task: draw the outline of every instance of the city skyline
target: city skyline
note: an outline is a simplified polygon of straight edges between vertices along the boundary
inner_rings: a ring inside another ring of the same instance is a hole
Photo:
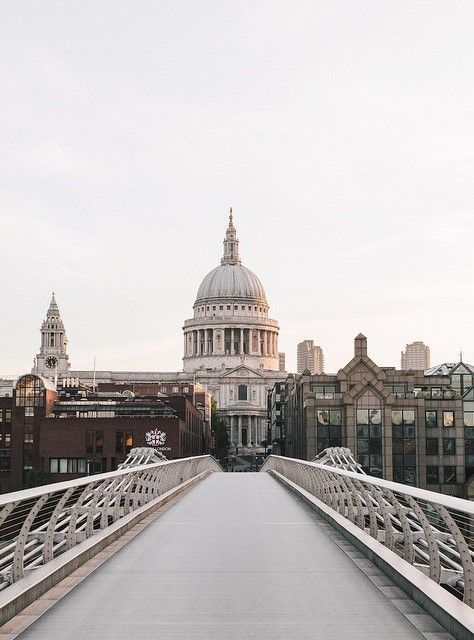
[[[474,361],[471,332],[473,260],[468,239],[472,236],[474,112],[471,24],[474,18],[474,6],[464,3],[428,10],[418,3],[402,2],[395,7],[369,1],[355,13],[349,3],[272,3],[271,20],[267,4],[231,4],[145,3],[139,14],[123,3],[114,10],[86,3],[57,7],[46,23],[39,5],[7,3],[2,8],[1,33],[6,45],[0,65],[6,98],[0,109],[5,134],[0,157],[2,169],[2,299],[0,374],[13,375],[29,370],[39,346],[39,328],[54,289],[68,333],[70,359],[76,369],[90,368],[95,354],[98,367],[130,370],[182,370],[182,327],[202,275],[214,267],[229,205],[235,207],[245,264],[261,276],[270,302],[270,313],[281,325],[279,349],[287,354],[287,370],[296,370],[296,345],[309,334],[324,348],[328,372],[347,362],[355,334],[367,335],[375,359],[386,366],[398,366],[400,349],[418,339],[430,345],[432,364],[458,360],[461,348],[466,362]],[[110,25],[111,38],[99,38],[105,24]],[[456,313],[456,333],[452,331],[452,313]]]

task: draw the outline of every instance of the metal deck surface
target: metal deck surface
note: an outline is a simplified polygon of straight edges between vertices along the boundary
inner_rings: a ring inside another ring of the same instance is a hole
[[[21,640],[142,639],[234,639],[285,640],[291,639],[346,640],[352,639],[377,640],[383,637],[398,640],[424,637],[326,533],[327,527],[312,510],[288,492],[266,473],[227,474],[215,473],[197,486],[100,567],[21,634]]]

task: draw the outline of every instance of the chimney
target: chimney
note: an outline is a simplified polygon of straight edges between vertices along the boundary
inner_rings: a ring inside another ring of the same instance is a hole
[[[354,355],[357,357],[367,356],[367,338],[363,334],[359,334],[354,341]]]

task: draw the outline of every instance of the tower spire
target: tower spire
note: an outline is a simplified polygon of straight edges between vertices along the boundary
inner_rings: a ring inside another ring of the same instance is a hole
[[[233,224],[233,216],[232,207],[230,207],[229,216],[229,222],[224,241],[224,253],[220,264],[241,264],[241,260],[239,254],[239,242],[236,234],[236,230]]]
[[[56,379],[58,374],[63,375],[67,374],[70,368],[67,350],[67,339],[64,326],[55,297],[54,291],[51,299],[46,315],[41,327],[41,343],[40,350],[36,357],[36,361],[33,370],[34,372],[47,377]]]

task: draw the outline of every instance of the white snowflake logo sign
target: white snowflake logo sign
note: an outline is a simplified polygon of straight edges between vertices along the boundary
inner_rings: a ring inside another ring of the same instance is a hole
[[[167,434],[156,428],[156,429],[150,431],[145,434],[145,439],[147,444],[154,447],[162,446],[166,443]]]

